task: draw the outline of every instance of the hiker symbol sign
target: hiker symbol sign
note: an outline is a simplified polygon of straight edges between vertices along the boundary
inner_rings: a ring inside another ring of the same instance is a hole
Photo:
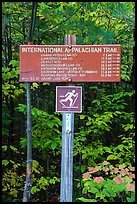
[[[56,89],[56,112],[82,112],[82,87],[68,86],[57,86]]]

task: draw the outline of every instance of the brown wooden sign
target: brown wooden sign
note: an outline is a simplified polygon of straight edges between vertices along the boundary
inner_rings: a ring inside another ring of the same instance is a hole
[[[121,45],[113,45],[108,45],[50,45],[20,45],[20,81],[23,82],[71,82],[69,81],[76,82],[120,82],[120,75],[121,53]]]

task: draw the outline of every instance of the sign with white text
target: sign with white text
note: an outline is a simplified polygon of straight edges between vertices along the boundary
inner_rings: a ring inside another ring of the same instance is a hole
[[[121,53],[121,45],[113,45],[108,45],[50,45],[20,45],[20,81],[23,82],[71,82],[69,81],[76,82],[120,82],[120,75]]]
[[[78,113],[82,112],[82,87],[76,86],[57,86],[56,89],[56,112],[80,112]]]

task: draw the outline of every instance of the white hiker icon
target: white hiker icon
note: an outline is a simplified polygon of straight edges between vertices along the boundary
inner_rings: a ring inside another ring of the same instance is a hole
[[[61,96],[59,97],[64,97],[64,99],[61,99],[60,102],[63,106],[64,107],[69,108],[74,107],[74,105],[78,97],[78,93],[75,93],[75,90],[72,90],[72,92],[68,92],[64,95],[66,96]],[[69,104],[67,103],[69,100]]]

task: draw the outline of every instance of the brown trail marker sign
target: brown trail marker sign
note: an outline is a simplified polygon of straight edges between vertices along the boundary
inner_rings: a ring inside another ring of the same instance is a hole
[[[114,45],[76,45],[76,35],[66,35],[65,45],[20,45],[20,82],[120,82],[120,75],[121,53],[121,45],[118,44]],[[60,87],[56,87],[56,112],[63,112],[62,129],[62,140],[61,169],[61,173],[60,202],[72,202],[73,171],[73,147],[74,125],[74,113],[82,112],[82,87],[69,86],[67,87],[58,86]]]
[[[57,86],[56,89],[56,112],[71,112],[78,113],[82,112],[82,87],[74,86]]]
[[[108,45],[20,45],[20,81],[23,82],[68,82],[70,81],[75,82],[120,82],[120,74],[121,52],[121,45],[113,45]]]

